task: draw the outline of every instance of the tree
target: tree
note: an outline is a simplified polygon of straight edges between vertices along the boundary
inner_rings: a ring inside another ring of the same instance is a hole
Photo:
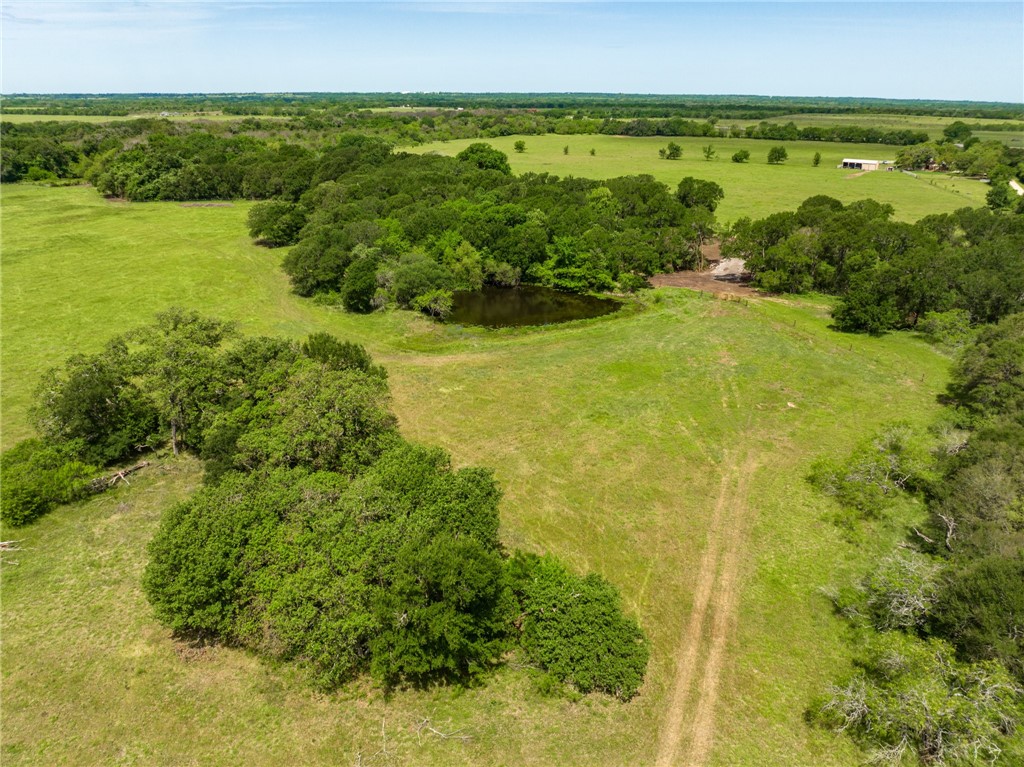
[[[377,289],[377,273],[380,263],[378,252],[359,244],[353,251],[354,258],[345,271],[340,290],[342,302],[345,309],[350,312],[365,313],[372,311],[373,307],[372,302]]]
[[[132,379],[132,364],[124,339],[115,339],[108,343],[105,350],[95,355],[77,355],[68,359],[63,368],[52,369],[45,374],[36,392],[36,403],[32,410],[36,428],[51,444],[66,445],[81,458],[90,463],[105,464],[118,460],[134,452],[139,445],[144,445],[158,427],[156,410]]]
[[[563,148],[563,155],[568,155],[569,153],[569,146],[567,145],[566,144]]]
[[[506,155],[500,151],[483,142],[471,144],[455,156],[457,160],[471,164],[482,170],[495,170],[506,175],[513,174]]]
[[[689,177],[685,177],[680,182],[677,188],[676,197],[686,208],[702,207],[713,212],[724,197],[724,191],[721,186],[714,182]]]
[[[948,143],[964,143],[971,137],[972,131],[970,127],[962,121],[958,120],[950,124],[943,129],[943,135]]]
[[[517,140],[514,144],[514,151],[517,153],[521,153],[525,152],[526,148],[526,142],[523,140]]]
[[[788,159],[788,151],[782,146],[778,146],[770,148],[768,155],[768,164],[780,164],[784,162]]]
[[[389,685],[403,679],[424,682],[439,678],[469,679],[493,665],[507,646],[506,632],[511,604],[506,591],[500,555],[473,539],[457,539],[448,533],[431,538],[409,540],[397,555],[389,588],[376,590],[373,608],[379,628],[367,643],[372,656],[371,673]]]
[[[949,389],[954,400],[968,411],[984,418],[1002,414],[1015,415],[1024,411],[1024,312],[1004,317],[997,325],[984,329],[973,344],[966,348],[953,368]]]
[[[77,459],[68,445],[48,445],[37,439],[22,440],[0,456],[0,483],[4,491],[0,494],[0,521],[6,526],[19,526],[31,522],[57,505],[73,502],[90,494],[90,481],[100,469]]]
[[[220,381],[217,351],[223,341],[235,335],[234,325],[177,307],[173,307],[156,315],[155,323],[128,333],[126,338],[139,344],[140,348],[132,357],[144,391],[154,398],[154,403],[170,433],[170,439],[173,451],[177,456],[181,437],[188,443],[193,437],[191,430],[195,428],[194,438],[198,439],[201,416],[205,404],[216,400]]]
[[[665,150],[664,159],[671,160],[678,160],[682,154],[682,147],[674,142],[669,142]]]
[[[589,151],[590,155],[592,156],[596,156],[596,150],[595,148],[591,148]]]
[[[740,163],[747,162],[750,157],[750,152],[745,149],[741,149],[734,153],[731,158],[731,161],[735,163]]]
[[[812,167],[819,167],[822,157],[820,152],[815,152],[812,161]]]
[[[303,208],[294,203],[274,201],[255,204],[249,211],[248,222],[250,236],[271,247],[278,247],[293,244],[298,241],[299,233],[306,223],[306,214]]]
[[[709,145],[702,147],[702,152],[706,161],[711,161],[715,157],[717,153],[713,146],[709,144]]]

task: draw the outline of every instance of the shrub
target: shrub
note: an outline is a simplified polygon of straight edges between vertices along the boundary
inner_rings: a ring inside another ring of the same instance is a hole
[[[930,627],[933,632],[949,640],[956,648],[960,659],[968,661],[999,660],[1024,683],[1024,592],[1024,554],[1018,554],[1014,559],[992,556],[966,564],[955,563],[942,585]]]
[[[560,681],[570,684],[583,693],[595,691],[604,692],[625,700],[635,695],[643,681],[649,654],[646,638],[635,621],[622,613],[617,589],[595,573],[582,578],[571,574],[557,559],[518,554],[509,561],[510,584],[520,604],[521,645],[526,655]]]
[[[1020,692],[1004,669],[995,663],[961,664],[954,659],[951,647],[938,640],[923,641],[896,631],[879,635],[870,645],[858,671],[843,684],[831,687],[826,697],[812,709],[812,716],[822,725],[847,733],[874,751],[873,763],[905,764],[904,757],[912,755],[925,764],[960,764],[995,763],[1016,732]]]
[[[742,149],[732,154],[731,161],[735,163],[743,163],[748,161],[750,157],[750,153],[747,149]]]
[[[817,461],[812,468],[810,479],[821,491],[834,496],[843,505],[869,515],[875,514],[902,491],[920,489],[926,481],[927,456],[915,441],[910,427],[902,423],[894,423],[884,429],[872,439],[858,447],[847,460],[841,463],[827,460]]]
[[[36,438],[20,442],[0,456],[0,520],[4,525],[19,526],[33,521],[57,505],[81,499],[90,493],[90,480],[100,471],[97,467],[75,460],[72,449],[51,447]]]

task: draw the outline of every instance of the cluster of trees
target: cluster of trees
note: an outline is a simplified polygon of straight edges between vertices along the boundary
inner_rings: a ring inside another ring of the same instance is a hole
[[[926,132],[903,129],[884,129],[854,125],[812,126],[799,128],[791,121],[785,124],[763,122],[741,129],[732,129],[730,135],[755,139],[816,141],[850,143],[864,143],[888,145],[915,145],[925,143],[930,139]]]
[[[650,176],[632,176],[600,181],[531,174],[513,177],[504,154],[484,144],[473,144],[454,158],[400,154],[375,157],[361,152],[357,166],[315,186],[295,203],[277,201],[253,206],[250,219],[251,236],[275,244],[297,243],[285,257],[283,266],[299,295],[334,294],[349,311],[368,311],[388,303],[442,314],[447,295],[456,290],[477,290],[484,284],[513,285],[524,280],[570,291],[634,289],[649,275],[698,263],[701,245],[714,233],[714,210],[724,193],[716,183],[685,178],[674,193]],[[324,176],[314,172],[314,184]]]
[[[890,427],[844,461],[818,464],[813,479],[859,515],[882,517],[898,498],[912,492],[925,500],[929,517],[921,529],[912,526],[902,546],[880,560],[859,583],[833,593],[837,609],[856,627],[865,647],[856,672],[832,687],[815,707],[814,716],[825,724],[847,732],[877,750],[878,761],[897,763],[909,752],[927,764],[1016,763],[1024,758],[1024,743],[1019,736],[1024,718],[1024,510],[1024,314],[1014,314],[981,329],[964,349],[952,372],[947,411],[936,427],[931,453],[906,426]]]
[[[1024,264],[1019,257],[1024,248],[1024,218],[981,209],[962,209],[954,213],[928,216],[914,224],[891,221],[892,207],[868,200],[845,204],[824,195],[808,198],[795,212],[775,213],[761,220],[739,219],[723,237],[722,255],[745,258],[755,285],[770,292],[820,291],[841,297],[833,313],[839,330],[877,333],[889,329],[915,327],[928,313],[966,312],[972,324],[992,322],[1024,308]]]
[[[498,537],[500,491],[490,471],[478,468],[453,469],[446,452],[403,441],[390,408],[386,374],[360,346],[319,333],[300,343],[267,337],[239,339],[231,325],[175,308],[157,315],[156,322],[113,340],[99,354],[75,356],[43,379],[34,412],[41,440],[25,441],[3,455],[3,522],[24,525],[49,505],[79,498],[81,483],[101,464],[115,463],[161,442],[196,452],[205,461],[204,487],[165,513],[150,548],[143,586],[159,620],[180,635],[247,647],[266,657],[300,663],[317,686],[330,689],[366,672],[386,685],[465,681],[492,669],[516,646],[551,681],[628,700],[642,684],[649,653],[646,639],[634,620],[623,613],[616,589],[598,575],[577,576],[553,558],[504,551]]]

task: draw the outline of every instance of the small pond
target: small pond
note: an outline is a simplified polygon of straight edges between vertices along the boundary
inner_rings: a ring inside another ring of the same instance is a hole
[[[596,317],[612,313],[621,308],[622,304],[612,299],[566,293],[543,287],[533,286],[521,286],[514,288],[500,288],[488,286],[477,292],[458,292],[454,294],[453,309],[446,321],[450,324],[473,325],[492,328],[525,326],[549,324]]]

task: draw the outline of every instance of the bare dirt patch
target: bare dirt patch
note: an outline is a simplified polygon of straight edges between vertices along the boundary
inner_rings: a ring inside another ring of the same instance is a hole
[[[713,243],[713,248],[709,246],[703,251],[709,268],[702,271],[686,270],[668,274],[655,275],[649,280],[654,287],[678,287],[710,293],[716,296],[758,297],[757,291],[749,286],[749,275],[744,268],[743,261],[739,259],[721,259],[717,243]]]

